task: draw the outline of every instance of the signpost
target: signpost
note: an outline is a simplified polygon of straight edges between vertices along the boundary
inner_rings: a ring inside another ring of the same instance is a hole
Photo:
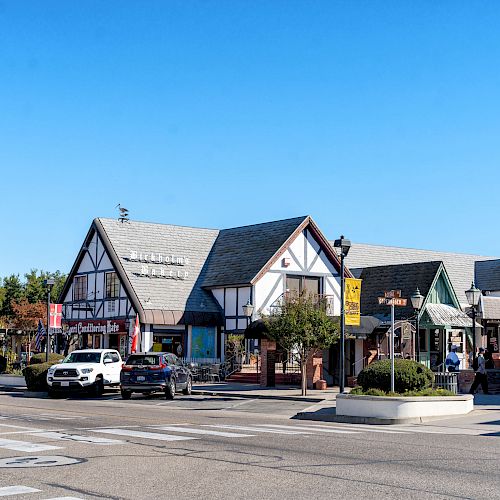
[[[394,306],[407,306],[407,299],[401,297],[401,290],[392,290],[384,292],[384,297],[379,297],[377,302],[381,305],[391,305],[391,324],[390,347],[391,371],[391,392],[395,392],[394,370],[394,334],[395,326],[394,328],[395,321]]]

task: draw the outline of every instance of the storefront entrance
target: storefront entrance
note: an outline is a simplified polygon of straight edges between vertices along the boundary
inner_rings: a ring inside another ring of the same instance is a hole
[[[184,342],[184,335],[180,333],[168,333],[164,334],[153,334],[153,351],[158,352],[166,352],[174,354],[180,357],[184,356],[185,351]]]
[[[122,358],[126,356],[127,352],[126,347],[127,335],[124,333],[120,333],[116,334],[109,334],[109,348],[119,351]]]

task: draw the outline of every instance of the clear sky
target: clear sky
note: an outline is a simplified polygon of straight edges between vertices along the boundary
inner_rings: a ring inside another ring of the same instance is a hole
[[[230,0],[44,1],[0,0],[0,162],[1,176],[0,275],[25,272],[32,268],[68,271],[94,216],[115,217],[117,202],[129,208],[132,219],[205,227],[224,228],[310,214],[331,240],[341,234],[361,242],[493,255],[500,255],[500,1],[356,1]]]

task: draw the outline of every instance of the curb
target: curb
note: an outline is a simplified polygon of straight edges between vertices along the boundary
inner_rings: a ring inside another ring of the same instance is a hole
[[[258,399],[281,400],[298,401],[303,402],[320,403],[326,400],[323,398],[316,398],[305,396],[306,397],[298,396],[290,396],[268,395],[253,395],[245,393],[235,393],[233,392],[229,393],[222,391],[198,390],[192,390],[192,394],[195,395],[224,396],[222,397],[239,399],[243,398],[248,399]]]
[[[310,413],[298,413],[292,418],[300,420],[304,420],[356,424],[383,425],[408,424],[409,423],[423,423],[431,421],[440,420],[447,417],[440,416],[436,417],[414,417],[389,419],[373,417],[342,416],[338,416],[334,414],[321,416]]]
[[[23,386],[0,386],[0,391],[5,392],[25,392],[27,391],[27,387]]]

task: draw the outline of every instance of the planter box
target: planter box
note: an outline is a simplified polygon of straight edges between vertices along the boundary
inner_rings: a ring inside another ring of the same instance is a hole
[[[472,395],[421,397],[386,397],[340,394],[336,398],[336,416],[342,416],[393,421],[410,420],[418,420],[422,418],[431,418],[466,414],[473,410],[474,402]]]
[[[22,387],[26,386],[26,384],[24,376],[20,375],[1,374],[3,375],[0,375],[0,386],[15,387]]]

